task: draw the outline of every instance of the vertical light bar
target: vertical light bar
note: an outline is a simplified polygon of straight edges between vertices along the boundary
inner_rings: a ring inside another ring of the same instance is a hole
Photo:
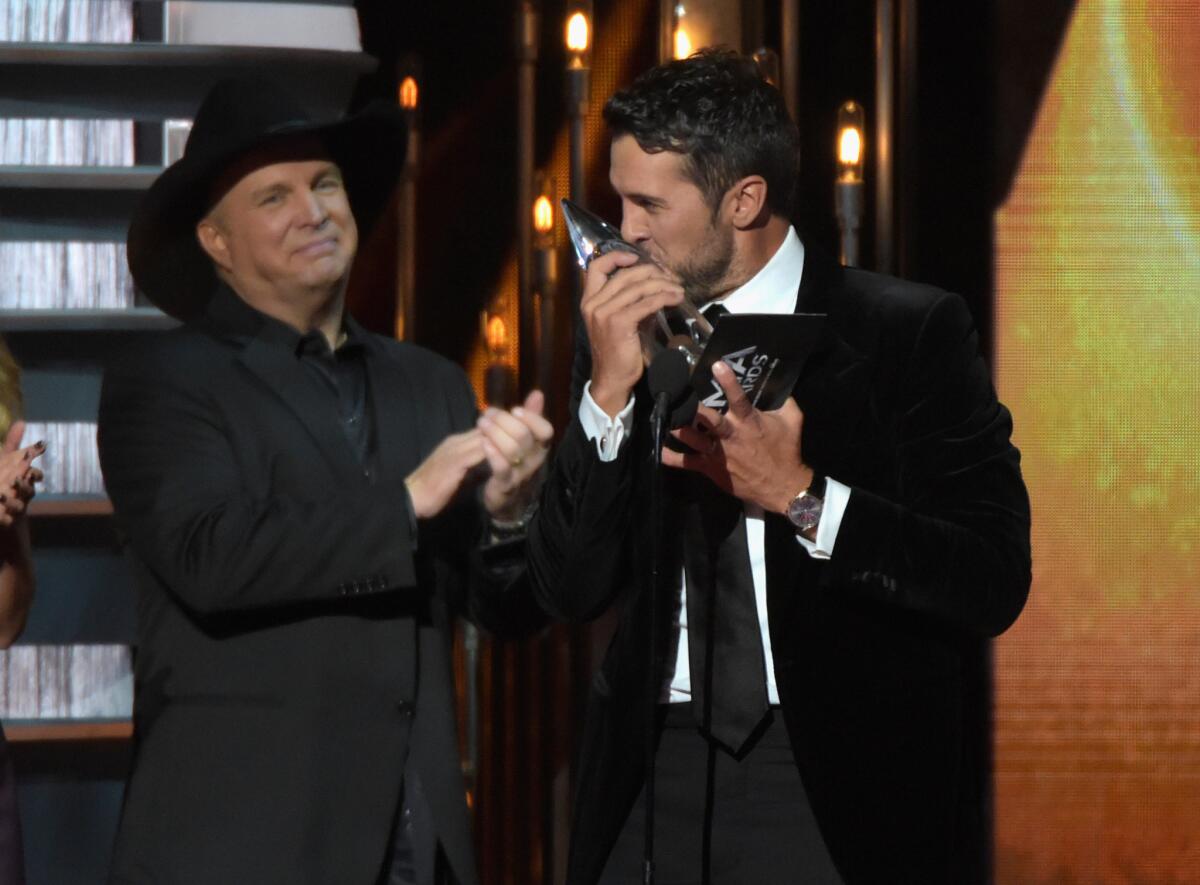
[[[800,92],[799,74],[800,56],[800,25],[799,0],[782,0],[780,12],[781,48],[781,60],[780,85],[787,109],[793,120],[798,121],[799,96]]]
[[[590,60],[592,44],[592,24],[591,7],[590,3],[574,3],[568,10],[564,33],[567,52],[567,109],[569,124],[570,167],[569,196],[571,200],[582,206],[586,206],[586,189],[583,157],[584,147],[584,125],[590,101]]]
[[[536,355],[531,343],[535,336],[532,288],[532,232],[529,224],[533,187],[534,165],[535,100],[535,79],[538,54],[538,17],[536,8],[530,0],[523,0],[518,7],[516,27],[516,50],[518,66],[517,127],[517,192],[516,223],[518,239],[518,298],[517,361],[518,379],[527,384],[532,378]]]
[[[543,173],[537,177],[538,183],[532,209],[532,223],[535,249],[534,278],[537,337],[537,385],[548,398],[551,394],[555,344],[554,335],[557,285],[555,188],[553,179]],[[548,403],[547,414],[551,414]]]
[[[405,158],[399,182],[396,297],[394,324],[395,338],[403,340],[414,340],[416,329],[416,287],[415,283],[417,214],[416,207],[419,149],[420,64],[415,57],[410,56],[401,60],[397,70],[398,77],[397,98],[408,128]]]
[[[875,200],[875,270],[890,274],[893,270],[894,165],[893,148],[894,116],[894,73],[895,19],[894,0],[876,0],[876,35],[875,155],[876,165]]]
[[[865,126],[864,114],[861,105],[853,101],[847,101],[840,107],[837,120],[835,149],[837,162],[837,175],[835,183],[835,206],[840,233],[841,253],[841,264],[849,266],[859,266],[859,233],[863,211],[863,173],[865,150],[864,138]]]
[[[918,113],[918,23],[917,0],[900,0],[897,24],[897,91],[896,100],[897,118],[894,156],[896,157],[894,183],[895,221],[894,272],[902,276],[910,274],[915,270],[911,266],[911,232],[916,213]]]
[[[575,0],[568,6],[564,34],[567,56],[566,78],[567,110],[569,130],[568,190],[570,199],[583,207],[587,202],[584,156],[585,146],[585,123],[590,101],[590,68],[593,38],[592,0]],[[572,305],[577,305],[582,293],[582,275],[578,272],[569,273],[569,285],[571,305],[568,310],[571,320],[568,342],[573,344],[578,311]]]

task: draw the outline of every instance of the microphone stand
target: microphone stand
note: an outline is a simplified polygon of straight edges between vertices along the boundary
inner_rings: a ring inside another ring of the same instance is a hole
[[[651,534],[650,615],[649,621],[650,639],[648,644],[650,685],[647,695],[647,728],[645,734],[645,801],[643,867],[643,885],[654,885],[655,773],[656,739],[660,684],[656,676],[658,672],[658,601],[663,524],[662,449],[665,429],[670,413],[670,392],[663,391],[655,394],[655,403],[651,418],[653,455],[654,463],[651,482],[650,503]]]

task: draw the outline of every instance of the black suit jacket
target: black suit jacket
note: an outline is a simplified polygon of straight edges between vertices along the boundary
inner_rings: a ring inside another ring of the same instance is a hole
[[[988,643],[1014,620],[1024,604],[1030,581],[1029,509],[1007,411],[996,399],[965,303],[947,292],[832,264],[809,249],[796,308],[829,314],[823,339],[806,364],[794,393],[805,415],[802,448],[807,463],[853,489],[830,561],[809,558],[783,516],[766,519],[767,599],[776,681],[797,764],[824,838],[847,885],[912,883],[962,885],[986,878]],[[642,783],[647,691],[662,684],[666,660],[652,674],[647,664],[649,539],[647,498],[651,465],[647,415],[650,396],[637,390],[635,430],[614,462],[601,463],[575,417],[555,458],[529,542],[530,568],[544,607],[558,618],[587,620],[619,601],[620,623],[606,658],[594,680],[581,751],[568,878],[573,885],[594,883]],[[591,368],[585,340],[577,352],[572,416]],[[667,627],[674,593],[668,585],[658,593],[659,623]]]
[[[473,426],[476,401],[461,370],[432,352],[361,332],[377,437],[378,476],[368,477],[340,426],[331,397],[322,397],[313,377],[277,339],[279,329],[222,289],[201,323],[162,335],[107,371],[98,425],[101,461],[119,525],[128,537],[138,577],[135,726],[136,751],[114,857],[114,883],[374,883],[388,852],[407,752],[420,774],[438,833],[459,882],[476,882],[453,719],[448,633],[452,613],[464,610],[495,626],[501,610],[517,617],[520,573],[507,559],[477,569],[480,532],[471,495],[413,533],[403,480],[446,435]]]

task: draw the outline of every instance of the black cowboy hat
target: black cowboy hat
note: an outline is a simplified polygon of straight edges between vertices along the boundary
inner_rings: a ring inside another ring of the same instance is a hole
[[[213,203],[215,182],[232,164],[253,150],[305,136],[318,139],[342,172],[349,200],[361,233],[366,233],[386,205],[402,167],[407,133],[402,113],[395,106],[375,105],[357,115],[330,122],[315,122],[282,88],[267,80],[233,79],[217,82],[199,106],[182,158],[167,168],[144,194],[133,215],[127,237],[129,266],[138,288],[167,314],[183,319],[196,315],[211,297],[216,281],[212,263],[196,241],[195,227]]]

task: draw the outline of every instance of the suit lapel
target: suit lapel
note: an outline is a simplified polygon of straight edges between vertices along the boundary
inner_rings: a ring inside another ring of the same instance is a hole
[[[843,284],[844,269],[824,253],[817,249],[806,246],[803,269],[795,308],[796,312],[817,313],[828,313],[831,307],[834,292],[840,290]]]
[[[857,423],[855,416],[861,414],[867,389],[864,376],[868,358],[843,337],[845,269],[817,250],[808,250],[795,308],[799,312],[825,313],[828,318],[817,344],[803,368],[794,390],[795,397],[804,411],[822,419],[813,426],[806,420],[805,433],[805,457],[818,457],[819,442],[824,438],[821,426],[854,427]],[[830,467],[817,461],[817,468]]]
[[[366,343],[366,363],[369,395],[374,415],[378,462],[382,479],[402,479],[417,467],[422,459],[451,429],[446,422],[433,427],[435,416],[429,415],[419,399],[415,380],[401,363],[390,355],[380,341],[370,334],[362,331],[363,339]]]

